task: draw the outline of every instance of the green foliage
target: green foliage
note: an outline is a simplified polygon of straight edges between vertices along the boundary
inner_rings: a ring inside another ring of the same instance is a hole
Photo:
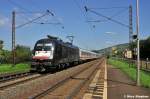
[[[4,41],[0,40],[0,50],[2,50],[3,46],[3,42]]]
[[[17,45],[16,47],[16,51],[15,49],[16,53],[15,52],[16,59],[16,63],[30,61],[31,59],[31,52],[29,47],[21,45]],[[12,63],[12,55],[11,51],[5,50],[0,50],[0,64],[5,63]]]
[[[31,52],[29,47],[20,45],[17,45],[16,48],[16,61],[19,62],[25,61],[29,61],[31,57]]]
[[[110,55],[119,57],[123,57],[123,53],[125,50],[126,49],[131,49],[133,52],[133,58],[136,58],[136,53],[134,48],[136,48],[137,44],[138,43],[134,42],[130,44],[130,47],[128,43],[116,45],[111,47],[106,48],[99,50],[95,50],[98,52],[102,54],[106,54],[107,56]],[[144,59],[149,58],[150,60],[150,37],[149,37],[145,40],[140,40],[140,58]],[[116,47],[117,51],[117,54],[112,54],[112,47]]]
[[[25,72],[30,70],[30,65],[26,63],[21,63],[19,64],[15,64],[17,65],[13,66],[10,64],[1,64],[0,67],[0,74],[5,73],[14,73],[21,72]]]
[[[11,61],[11,52],[7,50],[0,50],[0,61],[1,65],[3,63],[10,63]]]
[[[112,59],[109,59],[108,62],[110,64],[118,68],[119,68],[133,80],[136,81],[136,68],[131,68],[131,67],[135,67],[135,65],[130,67],[129,66],[129,64],[127,62],[123,61],[116,60]],[[140,74],[140,81],[142,85],[142,86],[147,87],[149,87],[150,89],[150,74],[145,72],[146,71],[141,71]]]
[[[145,40],[140,40],[140,58],[144,59],[149,58],[150,58],[150,37],[149,37]],[[132,42],[134,43],[130,44],[130,49],[131,47],[132,51],[134,51],[133,53],[134,55],[133,54],[134,58],[136,58],[136,54],[134,53],[137,53],[132,49],[136,48],[137,47],[137,43],[136,42]]]
[[[140,50],[141,58],[145,58],[143,59],[148,58],[150,58],[150,37],[145,40],[141,40],[140,45]]]

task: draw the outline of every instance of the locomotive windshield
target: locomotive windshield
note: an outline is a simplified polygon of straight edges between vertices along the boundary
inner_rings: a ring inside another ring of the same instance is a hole
[[[51,51],[52,49],[52,44],[38,44],[35,46],[35,50],[38,51]]]

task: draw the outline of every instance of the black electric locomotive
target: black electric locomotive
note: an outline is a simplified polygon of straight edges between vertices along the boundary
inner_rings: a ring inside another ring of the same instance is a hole
[[[56,37],[48,36],[48,38],[38,40],[35,45],[33,52],[31,67],[31,71],[35,71],[42,72],[53,69],[63,68],[67,66],[71,63],[73,63],[78,62],[80,58],[79,57],[79,48],[75,46],[70,43],[66,43]]]

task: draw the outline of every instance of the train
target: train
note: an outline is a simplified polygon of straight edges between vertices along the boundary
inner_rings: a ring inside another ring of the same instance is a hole
[[[33,50],[31,66],[31,72],[43,72],[52,70],[57,69],[66,68],[72,65],[81,63],[92,60],[99,58],[100,55],[96,53],[90,51],[84,50],[76,46],[71,43],[62,41],[62,40],[56,37],[48,35],[47,38],[41,39],[36,42]]]

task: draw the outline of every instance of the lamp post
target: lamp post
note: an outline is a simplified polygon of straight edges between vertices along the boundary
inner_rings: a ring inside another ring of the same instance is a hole
[[[136,82],[137,86],[140,86],[140,47],[139,34],[139,0],[136,0],[136,25],[137,39],[137,75]]]

